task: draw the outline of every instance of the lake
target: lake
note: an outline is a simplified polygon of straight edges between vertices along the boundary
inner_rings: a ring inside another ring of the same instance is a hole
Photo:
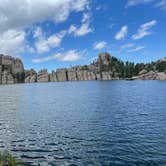
[[[36,165],[40,163],[42,165],[104,165],[118,166],[125,165],[133,166],[138,165],[159,166],[166,165],[166,81],[87,81],[83,82],[46,83],[8,85],[0,85],[0,150],[6,150],[19,157],[26,163],[30,165]]]

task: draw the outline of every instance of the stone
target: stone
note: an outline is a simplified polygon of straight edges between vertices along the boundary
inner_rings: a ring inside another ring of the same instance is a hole
[[[99,54],[98,63],[102,64],[103,65],[109,66],[111,61],[111,56],[107,53],[106,52],[104,53]]]
[[[101,73],[96,73],[96,79],[98,80],[102,80],[102,78]]]
[[[2,84],[14,84],[15,83],[13,75],[9,72],[11,71],[5,70],[2,72]]]
[[[67,74],[67,70],[65,69],[57,69],[56,73],[57,75],[57,79],[59,82],[68,81]]]
[[[151,71],[150,71],[146,73],[141,75],[139,73],[138,79],[145,80],[155,80],[157,77],[157,72]]]
[[[0,65],[0,85],[2,82],[2,65]]]
[[[24,74],[25,72],[25,83],[32,83],[37,82],[37,72],[35,70],[31,69],[29,70],[25,70]]]
[[[37,82],[49,82],[49,75],[47,71],[47,69],[42,69],[44,70],[40,70],[37,75]]]
[[[55,71],[52,71],[51,75],[50,73],[50,81],[53,82],[57,82],[58,81],[56,72]]]
[[[77,81],[77,73],[75,68],[70,68],[72,69],[67,69],[68,82],[69,81]]]
[[[80,81],[84,80],[83,75],[83,70],[78,70],[76,71],[77,75],[77,79]]]
[[[0,59],[1,71],[0,82],[3,83],[19,83],[24,82],[24,67],[22,62],[21,59],[17,58],[16,59],[12,57],[7,55],[8,56],[0,55]]]
[[[138,75],[142,75],[147,73],[148,71],[144,69],[140,71]]]
[[[13,65],[12,73],[15,74],[20,74],[24,73],[24,67],[22,61],[18,58],[16,58]]]
[[[164,72],[159,72],[161,73],[157,73],[157,75],[156,79],[159,80],[166,80],[166,73]]]
[[[102,80],[112,80],[111,73],[109,72],[102,72]]]

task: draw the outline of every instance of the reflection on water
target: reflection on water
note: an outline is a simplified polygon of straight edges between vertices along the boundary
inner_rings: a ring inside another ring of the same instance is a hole
[[[90,82],[77,82],[55,83],[27,84],[0,86],[0,150],[7,149],[27,163],[31,164],[52,165],[143,165],[166,165],[166,94],[166,82],[164,81],[108,81],[98,82],[92,81]]]

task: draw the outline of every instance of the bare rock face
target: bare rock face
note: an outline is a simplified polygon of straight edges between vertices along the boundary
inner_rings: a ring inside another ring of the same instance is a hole
[[[139,75],[135,77],[132,78],[134,79],[147,80],[156,80],[157,78],[157,74],[158,76],[157,72],[153,71],[146,72],[148,71],[145,70],[141,70],[143,71],[139,72]]]
[[[102,80],[102,76],[101,73],[96,73],[96,79],[98,80]]]
[[[25,73],[25,83],[32,83],[37,82],[37,74],[35,70],[31,69],[32,70],[26,70]]]
[[[2,82],[1,80],[2,84],[14,84],[15,83],[14,78],[10,72],[11,71],[5,70],[2,72]]]
[[[59,82],[68,81],[67,74],[67,70],[65,69],[59,69],[56,71],[57,77],[57,79]]]
[[[6,55],[8,56],[1,55],[1,64],[5,66],[10,66],[11,68],[14,64],[14,58],[10,56]]]
[[[49,75],[47,71],[47,69],[42,69],[44,70],[40,70],[37,75],[37,82],[49,82]]]
[[[51,75],[50,73],[50,81],[53,82],[57,82],[58,81],[56,72],[55,71],[52,71]]]
[[[77,70],[77,78],[79,81],[83,81],[84,79],[84,72],[83,74],[84,70]]]
[[[148,71],[144,69],[140,71],[138,75],[142,75],[147,73]]]
[[[0,65],[0,84],[2,84],[2,65]]]
[[[24,71],[24,69],[22,61],[20,59],[16,58],[13,65],[12,72],[15,74],[22,74]]]
[[[112,80],[111,74],[113,73],[107,72],[102,72],[102,80]]]
[[[106,52],[104,53],[99,54],[99,57],[97,61],[99,64],[108,66],[110,64],[111,60],[111,56],[107,53]]]
[[[157,78],[155,79],[160,80],[166,80],[166,73],[164,72],[159,72],[161,73],[157,73]]]
[[[0,67],[1,65],[0,74],[0,83],[5,84],[20,83],[24,82],[24,68],[23,64],[21,60],[17,58],[16,59],[10,56],[8,56],[0,55]]]
[[[72,69],[67,69],[68,82],[69,81],[77,81],[77,73],[75,68],[70,68]]]

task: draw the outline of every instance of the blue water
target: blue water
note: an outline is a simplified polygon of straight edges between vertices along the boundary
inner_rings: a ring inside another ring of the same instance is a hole
[[[145,165],[162,166],[166,165],[166,81],[94,81],[88,82],[45,83],[35,84],[1,85],[0,88],[0,151],[6,149],[21,159],[26,163],[30,165],[36,165],[40,163],[42,165],[102,165],[120,166],[127,165],[132,166],[137,165],[141,166]]]

